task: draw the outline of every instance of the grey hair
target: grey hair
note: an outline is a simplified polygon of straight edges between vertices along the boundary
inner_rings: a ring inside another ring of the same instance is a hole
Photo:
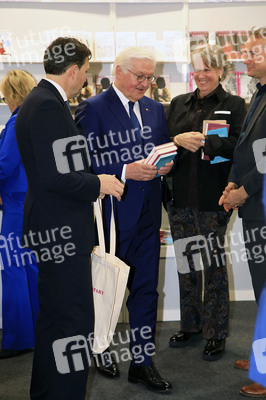
[[[130,68],[132,60],[133,59],[146,59],[151,61],[154,65],[155,67],[156,61],[154,54],[149,50],[143,47],[131,46],[121,51],[117,56],[115,60],[113,65],[112,74],[115,75],[116,67],[119,65],[123,71],[124,73],[128,67],[129,68]]]
[[[217,45],[213,45],[207,44],[198,47],[192,52],[191,57],[191,61],[193,68],[197,59],[200,57],[205,65],[209,67],[216,68],[224,68],[224,71],[220,80],[224,80],[231,71],[231,67],[222,48]]]

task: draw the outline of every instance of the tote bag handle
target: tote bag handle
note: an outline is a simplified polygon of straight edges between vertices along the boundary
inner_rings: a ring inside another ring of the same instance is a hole
[[[105,258],[106,251],[104,233],[103,227],[102,208],[102,203],[101,199],[97,199],[97,200],[94,204],[94,210],[96,221],[98,235],[99,243],[100,256]],[[110,254],[115,256],[116,240],[115,221],[114,217],[113,196],[110,196],[111,206],[111,210],[110,231]]]

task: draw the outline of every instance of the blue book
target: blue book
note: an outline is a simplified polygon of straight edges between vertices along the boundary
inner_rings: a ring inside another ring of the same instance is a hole
[[[219,136],[220,137],[228,137],[229,124],[218,124],[214,122],[212,123],[208,123],[207,130],[207,135],[211,135],[214,134]],[[210,162],[211,164],[215,164],[223,162],[230,161],[230,160],[221,156],[217,156],[212,160]],[[213,126],[216,125],[220,125],[221,127],[213,129],[209,129]]]
[[[174,152],[172,153],[159,156],[157,160],[154,163],[157,169],[158,170],[166,164],[172,161],[175,157],[177,153],[178,152]],[[157,173],[156,177],[162,176],[158,174]]]

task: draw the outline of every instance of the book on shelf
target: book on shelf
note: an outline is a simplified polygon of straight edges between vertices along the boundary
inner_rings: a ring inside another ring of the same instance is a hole
[[[11,55],[11,33],[9,32],[2,32],[4,31],[0,32],[0,56],[1,62],[3,58],[4,58]]]
[[[197,86],[194,79],[194,74],[193,72],[189,72],[189,92],[194,92],[197,88]]]
[[[171,98],[170,93],[170,76],[168,75],[161,75],[159,76],[158,76],[155,82],[151,84],[151,96],[154,100],[159,102],[164,103],[170,102]]]
[[[228,137],[228,136],[230,125],[226,123],[226,120],[204,120],[203,123],[203,131],[204,135],[217,135],[220,137]],[[210,160],[211,164],[216,164],[222,162],[229,161],[229,160],[221,156],[217,156],[212,160],[211,161],[210,157],[204,154],[204,151],[202,151],[202,159],[204,160]]]
[[[232,60],[241,58],[240,57],[240,53],[236,49],[236,36],[234,31],[216,31],[216,36],[215,34],[216,40],[216,44],[222,48],[225,54],[227,59]]]
[[[241,57],[241,53],[244,51],[245,47],[245,42],[249,39],[251,32],[252,31],[246,30],[236,30],[238,31],[234,31],[235,37],[235,49],[238,53],[239,56],[239,60]]]
[[[221,83],[222,86],[227,93],[234,95],[239,95],[238,76],[238,72],[234,71],[228,74],[228,75]]]
[[[106,91],[113,81],[114,81],[115,77],[111,75],[97,75],[96,78],[95,82],[96,90],[96,95],[105,91]]]
[[[136,46],[136,36],[135,32],[116,32],[115,36],[116,50],[116,54],[117,56],[120,52],[128,47],[132,46]]]
[[[69,99],[69,103],[72,104],[78,104],[82,101],[93,96],[95,93],[95,89],[93,81],[93,77],[92,74],[87,74],[87,86],[83,87],[80,92],[79,95],[71,99]]]
[[[153,52],[155,52],[157,47],[157,43],[156,32],[137,32],[137,46],[140,46],[145,48]]]
[[[94,37],[94,55],[95,53],[94,59],[98,61],[109,61],[114,60],[115,56],[115,48],[114,43],[115,45],[114,36],[114,32],[95,32]]]
[[[170,230],[166,230],[160,229],[160,241],[161,245],[167,246],[168,245],[173,245],[173,241],[172,236]]]
[[[192,52],[198,47],[209,43],[209,32],[207,31],[191,31],[190,33],[189,31],[190,48],[190,52]]]
[[[183,33],[180,31],[165,31],[163,32],[163,36],[162,59],[165,61],[182,61],[184,58]]]
[[[245,99],[246,103],[249,103],[253,95],[257,88],[256,85],[258,81],[258,80],[252,77],[249,77],[245,71],[240,71],[239,74],[239,95],[243,98]]]
[[[157,169],[158,170],[166,164],[172,161],[176,155],[177,153],[177,149],[176,145],[172,142],[171,142],[156,146],[151,150],[151,151],[145,161],[146,164],[155,165]],[[157,174],[156,177],[160,176],[161,175]]]

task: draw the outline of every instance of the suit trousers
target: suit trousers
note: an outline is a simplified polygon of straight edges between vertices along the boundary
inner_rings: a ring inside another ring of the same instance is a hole
[[[262,220],[247,220],[243,218],[242,220],[243,226],[243,233],[245,245],[246,253],[246,257],[248,261],[249,268],[256,301],[258,303],[262,290],[266,282],[266,231],[265,222]]]
[[[132,364],[141,365],[152,365],[152,358],[155,348],[155,336],[157,312],[158,292],[157,293],[160,249],[160,240],[159,229],[154,226],[149,203],[147,200],[144,204],[138,221],[134,227],[128,230],[119,230],[118,234],[118,251],[117,255],[130,266],[130,271],[128,283],[128,288],[130,293],[127,302],[127,307],[129,312],[130,332],[130,349],[132,356]]]
[[[31,387],[31,400],[85,400],[86,386],[90,361],[87,339],[89,334],[93,331],[94,319],[90,263],[90,254],[70,256],[61,263],[50,261],[38,263],[39,273],[39,292],[40,310],[37,320],[35,349],[33,363]]]
[[[189,261],[190,272],[186,273],[182,273],[178,272],[180,292],[181,324],[181,330],[185,332],[198,332],[203,331],[203,337],[206,339],[220,339],[225,338],[228,334],[229,312],[229,300],[228,281],[224,248],[224,242],[225,234],[230,215],[224,211],[214,211],[210,212],[200,211],[191,208],[179,209],[168,203],[168,213],[173,240],[176,254],[177,262],[181,262],[186,256]],[[183,254],[178,253],[180,248],[180,244],[186,246],[192,236],[195,242],[190,242],[196,244],[198,239],[202,247],[198,249],[188,246]],[[201,255],[201,260],[195,257],[196,252]],[[194,259],[197,264],[199,265],[194,265]],[[179,265],[176,266],[180,272]],[[204,296],[201,295],[204,290]]]

